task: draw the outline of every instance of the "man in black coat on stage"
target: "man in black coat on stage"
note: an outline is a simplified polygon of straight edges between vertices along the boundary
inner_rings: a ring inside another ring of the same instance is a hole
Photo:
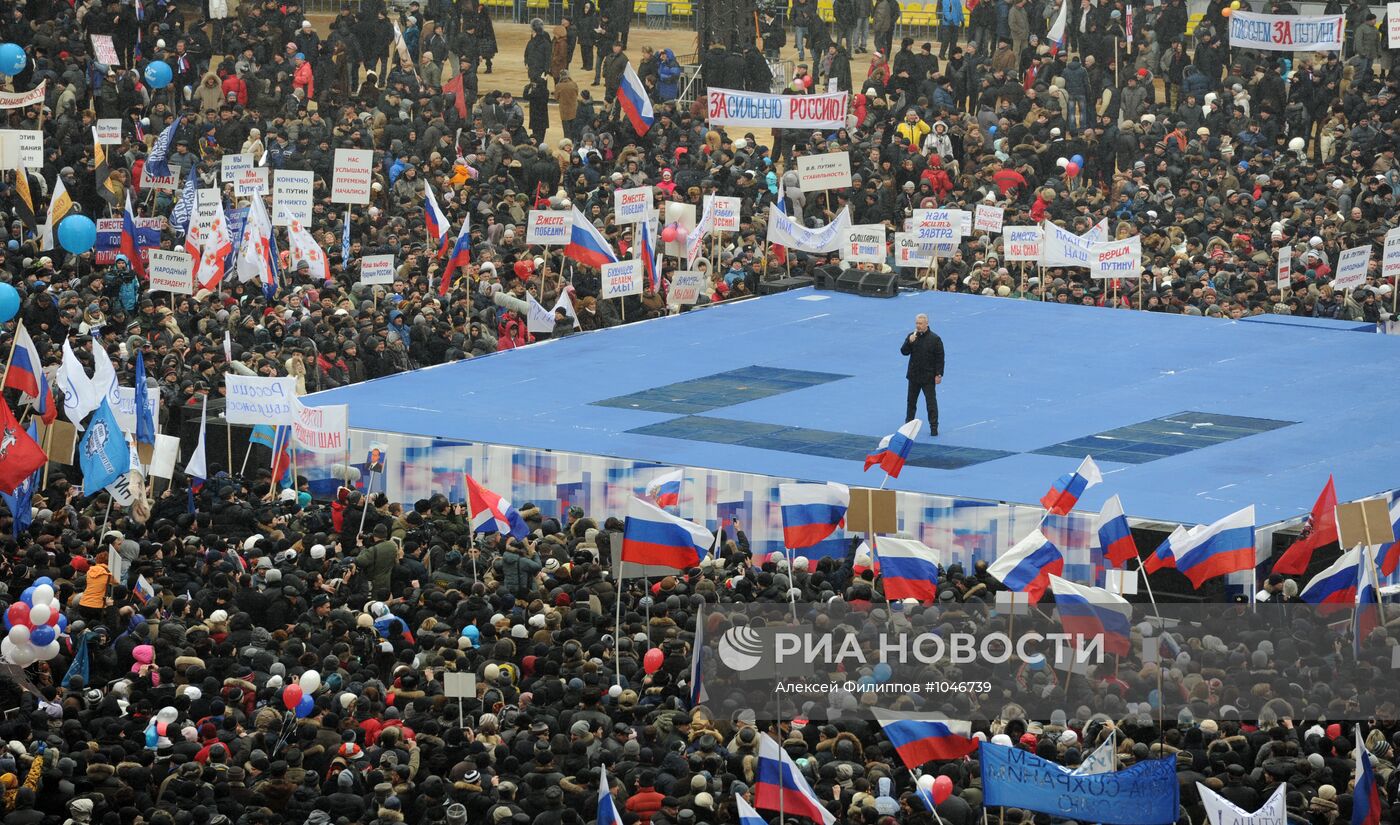
[[[910,356],[906,376],[908,383],[906,422],[915,419],[919,393],[923,394],[927,408],[929,435],[938,436],[938,410],[936,388],[942,379],[944,370],[944,348],[940,337],[929,329],[928,316],[922,313],[916,316],[916,330],[908,335],[901,347],[901,354]]]

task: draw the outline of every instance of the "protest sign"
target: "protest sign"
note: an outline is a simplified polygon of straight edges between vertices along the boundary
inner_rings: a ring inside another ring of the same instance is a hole
[[[1387,9],[1386,19],[1387,23],[1387,38],[1388,48],[1395,49],[1400,47],[1400,3],[1387,3],[1386,7]]]
[[[343,455],[347,449],[348,405],[330,405],[315,407],[303,405],[299,399],[293,398],[294,419],[292,423],[294,442],[303,448],[316,453]]]
[[[272,225],[277,226],[290,226],[294,220],[308,226],[312,224],[314,201],[314,173],[309,171],[279,170],[275,173],[273,181],[273,202]]]
[[[149,467],[149,474],[153,477],[168,479],[173,477],[176,462],[180,452],[180,439],[176,436],[161,434],[157,434]]]
[[[1143,760],[1124,770],[1076,777],[1070,770],[1024,750],[981,742],[978,751],[985,805],[1015,807],[1048,814],[1059,818],[1110,825],[1158,825],[1175,820],[1178,811],[1179,797],[1175,758]]]
[[[42,103],[45,99],[47,80],[31,90],[23,92],[0,92],[0,109],[8,109],[21,108]]]
[[[149,249],[148,254],[148,272],[151,291],[163,290],[175,294],[193,294],[193,256],[181,250],[173,250]]]
[[[0,129],[0,141],[4,141],[0,152],[0,169],[13,170],[22,165],[28,170],[36,172],[42,169],[44,164],[43,133],[37,130]]]
[[[112,35],[108,34],[91,34],[90,38],[93,45],[93,53],[98,62],[110,67],[120,66],[120,61],[114,43]]]
[[[614,263],[604,264],[602,268],[602,298],[618,298],[641,293],[643,280],[642,262],[637,260],[625,260]]]
[[[713,231],[721,232],[736,232],[740,230],[741,216],[741,201],[740,197],[718,196],[707,196],[709,203],[708,207],[711,217]]]
[[[651,187],[637,187],[625,189],[614,190],[614,200],[615,220],[616,224],[630,224],[643,222],[653,210],[653,192]]]
[[[1042,226],[1043,231],[1041,264],[1045,266],[1065,266],[1086,267],[1090,266],[1090,251],[1093,241],[1066,230],[1051,222],[1045,221]]]
[[[886,260],[886,231],[883,224],[868,224],[864,225],[851,225],[845,228],[842,238],[841,255],[843,260],[853,263],[861,262],[882,263]]]
[[[845,128],[849,95],[843,92],[814,95],[774,95],[710,87],[707,97],[707,116],[712,125],[761,128],[832,129]]]
[[[1256,812],[1248,812],[1221,796],[1204,784],[1197,781],[1196,785],[1209,825],[1286,825],[1288,821],[1286,805],[1287,783],[1280,783],[1264,804]]]
[[[1003,260],[1007,262],[1037,262],[1041,257],[1042,233],[1040,226],[1004,226],[1003,231]]]
[[[939,246],[946,247],[956,247],[963,235],[960,218],[951,210],[943,209],[915,209],[911,226],[918,242],[925,247]]]
[[[669,306],[682,306],[695,304],[698,300],[700,290],[704,282],[704,274],[696,271],[680,271],[673,272],[667,297]]]
[[[926,247],[920,245],[915,233],[909,232],[896,232],[895,236],[896,266],[910,268],[928,267],[932,265],[932,256]]]
[[[142,165],[141,188],[149,190],[178,191],[180,187],[181,166],[169,166],[170,175],[153,175],[149,165]]]
[[[1004,208],[986,204],[980,204],[976,206],[974,225],[975,230],[984,232],[997,233],[1002,232],[1004,217]]]
[[[1382,276],[1400,286],[1400,226],[1387,231],[1384,241],[1382,268]]]
[[[1285,245],[1278,250],[1278,257],[1275,274],[1280,288],[1286,288],[1291,280],[1291,266],[1292,250],[1291,246]],[[1388,233],[1387,238],[1387,255],[1390,249]]]
[[[360,270],[360,282],[368,285],[381,284],[392,284],[395,279],[396,268],[394,255],[390,254],[370,255],[361,257]]]
[[[844,229],[850,224],[849,207],[844,208],[830,224],[814,229],[810,229],[798,223],[791,217],[779,211],[775,204],[769,204],[770,211],[766,237],[769,243],[776,243],[791,248],[809,252],[833,252],[842,247],[844,236]]]
[[[122,122],[120,118],[104,118],[96,120],[96,140],[103,145],[121,144]]]
[[[270,170],[266,167],[255,167],[239,171],[239,176],[233,181],[236,197],[258,197],[268,195],[269,187],[269,174]]]
[[[797,169],[800,187],[803,192],[812,192],[848,188],[852,186],[852,176],[848,151],[840,151],[809,155],[805,155],[797,157]]]
[[[264,424],[277,426],[294,424],[295,379],[291,377],[271,377],[243,376],[229,373],[225,375],[227,394],[225,415],[227,422],[235,424],[259,425]]]
[[[232,183],[237,181],[246,170],[254,169],[254,156],[250,153],[225,154],[220,160],[220,183]]]
[[[1237,9],[1229,17],[1229,45],[1233,48],[1250,48],[1274,51],[1305,52],[1342,50],[1346,20],[1342,14],[1316,16],[1263,14]]]
[[[337,149],[335,153],[332,181],[331,202],[356,205],[367,205],[370,201],[372,182],[373,150]]]
[[[531,245],[560,246],[567,245],[570,238],[572,219],[572,213],[565,211],[531,210],[528,215],[526,243]]]
[[[1372,252],[1371,246],[1367,245],[1342,251],[1339,255],[1335,278],[1332,285],[1336,289],[1353,289],[1365,284],[1367,271]]]
[[[1141,272],[1141,240],[1138,235],[1121,241],[1112,241],[1093,244],[1090,249],[1090,276],[1097,279],[1120,278],[1136,278]]]
[[[107,400],[115,416],[119,428],[124,432],[134,434],[136,429],[136,407],[134,387],[127,387],[114,384],[108,391]],[[147,394],[147,405],[154,421],[159,421],[159,407],[160,393],[155,387],[149,387]]]

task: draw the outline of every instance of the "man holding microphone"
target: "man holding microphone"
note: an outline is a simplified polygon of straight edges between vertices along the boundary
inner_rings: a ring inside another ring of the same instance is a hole
[[[916,317],[916,329],[904,340],[900,352],[909,357],[906,375],[908,383],[906,422],[915,419],[919,393],[923,394],[927,410],[927,418],[930,436],[938,436],[938,411],[936,389],[942,379],[944,370],[944,348],[940,337],[929,329],[928,315],[920,313]]]

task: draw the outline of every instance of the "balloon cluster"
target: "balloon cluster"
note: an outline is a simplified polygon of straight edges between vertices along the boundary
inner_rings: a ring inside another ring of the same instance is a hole
[[[1058,159],[1057,164],[1063,170],[1066,177],[1071,179],[1078,176],[1082,170],[1084,163],[1084,157],[1078,153],[1069,158],[1062,158]]]
[[[951,796],[953,788],[952,780],[948,777],[943,775],[935,776],[925,774],[920,776],[918,782],[921,790],[932,798],[935,805],[940,804]]]
[[[1221,12],[1222,17],[1230,18],[1234,11],[1241,9],[1241,4],[1240,0],[1233,0],[1230,5],[1222,9]]]
[[[0,641],[0,653],[6,661],[24,668],[37,661],[49,661],[59,654],[58,637],[67,630],[68,621],[61,611],[61,605],[56,596],[51,577],[40,577],[34,584],[24,590],[20,601],[10,605],[5,614],[6,637]]]
[[[282,694],[282,699],[285,709],[294,712],[299,719],[308,717],[315,710],[315,701],[312,694],[321,687],[321,680],[319,674],[316,670],[307,670],[301,676],[297,682],[284,687]]]
[[[145,746],[152,749],[158,746],[162,737],[168,737],[170,730],[170,726],[175,724],[179,716],[178,711],[172,706],[165,706],[159,710],[145,731]]]
[[[814,84],[814,77],[811,75],[806,75],[799,77],[795,77],[791,85],[793,92],[801,92],[805,90],[811,89]]]
[[[663,241],[669,243],[673,242],[682,243],[686,242],[688,232],[686,228],[676,221],[667,225],[662,229],[660,234]]]

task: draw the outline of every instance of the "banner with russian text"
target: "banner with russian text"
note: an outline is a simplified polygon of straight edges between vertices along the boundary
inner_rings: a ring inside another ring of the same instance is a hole
[[[0,109],[6,109],[19,108],[42,103],[45,99],[46,89],[46,80],[35,88],[25,92],[0,92]]]
[[[837,129],[846,127],[848,96],[846,92],[812,95],[776,95],[717,88],[708,89],[707,113],[711,125],[764,128]]]
[[[844,208],[830,224],[816,229],[809,229],[799,224],[790,216],[778,211],[775,204],[770,204],[770,214],[766,237],[769,242],[808,252],[819,253],[829,253],[840,249],[844,236],[844,228],[850,224],[849,208]]]
[[[1179,790],[1175,758],[1145,760],[1121,771],[1089,775],[1074,775],[1070,770],[1024,750],[982,742],[978,750],[985,805],[1023,808],[1068,820],[1116,825],[1160,825],[1177,821]]]
[[[1318,16],[1261,14],[1240,9],[1233,12],[1229,19],[1229,46],[1234,47],[1288,52],[1341,51],[1344,42],[1345,18],[1342,14]]]

